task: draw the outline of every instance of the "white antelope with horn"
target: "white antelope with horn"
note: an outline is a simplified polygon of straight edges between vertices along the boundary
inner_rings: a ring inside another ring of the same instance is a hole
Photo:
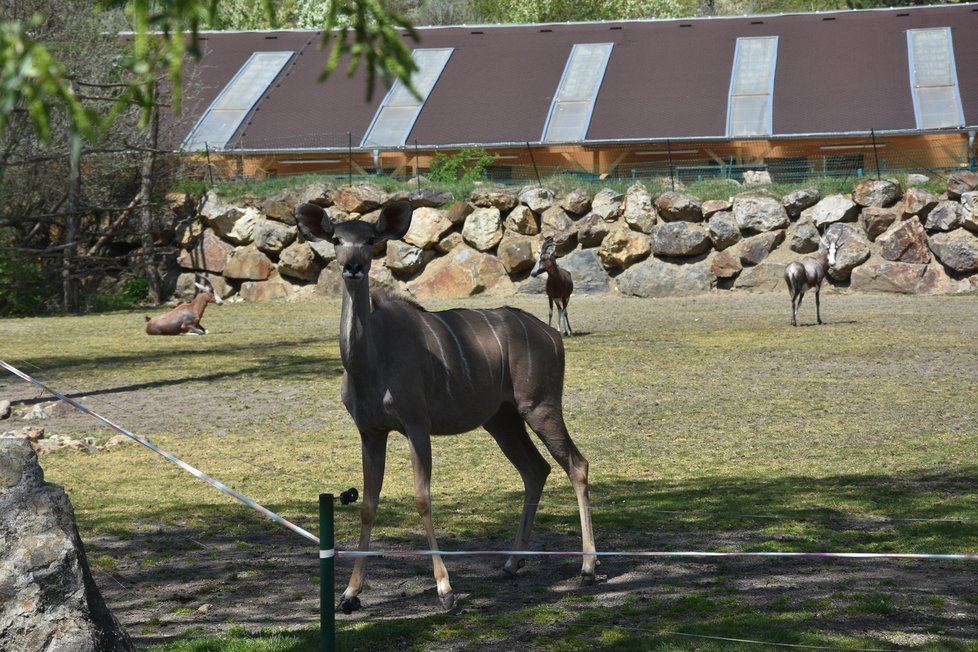
[[[199,292],[191,301],[180,304],[168,312],[151,318],[146,316],[145,332],[150,335],[203,335],[208,333],[207,329],[202,326],[200,321],[208,303],[222,304],[223,300],[217,291],[209,284],[205,286],[195,281],[194,285],[198,288]]]
[[[815,296],[817,323],[823,324],[820,314],[820,292],[821,286],[830,267],[835,264],[837,251],[842,247],[838,237],[828,240],[820,234],[819,241],[819,248],[816,253],[790,263],[785,267],[785,280],[788,286],[792,304],[791,326],[797,326],[796,315],[806,291],[814,288]]]
[[[556,245],[552,236],[548,236],[543,242],[535,265],[531,271],[531,276],[535,277],[543,273],[547,273],[546,290],[549,304],[548,325],[551,325],[555,304],[557,305],[558,315],[558,322],[557,329],[562,331],[563,335],[572,336],[567,310],[570,296],[573,291],[573,280],[570,273],[556,264]]]
[[[361,437],[364,487],[358,550],[368,550],[384,476],[388,436],[391,431],[402,432],[409,444],[414,476],[414,503],[423,521],[429,549],[437,550],[430,492],[432,468],[431,436],[463,433],[483,425],[519,473],[524,485],[524,501],[513,550],[527,550],[534,517],[550,467],[529,437],[526,426],[533,430],[569,477],[577,496],[583,540],[583,581],[593,583],[596,563],[588,493],[588,463],[570,438],[562,413],[564,350],[560,334],[522,310],[506,307],[484,310],[457,309],[431,313],[412,302],[384,293],[370,294],[368,277],[374,243],[383,238],[400,239],[409,230],[413,210],[409,202],[398,202],[385,207],[375,224],[357,220],[333,224],[320,206],[305,203],[296,209],[297,225],[307,240],[333,242],[343,282],[339,345],[343,368],[342,399],[355,422]],[[359,607],[365,572],[365,557],[356,558],[350,581],[337,607],[347,613]],[[446,610],[454,604],[454,593],[441,555],[432,556],[438,596]],[[514,575],[525,561],[517,554],[508,557],[502,571]]]

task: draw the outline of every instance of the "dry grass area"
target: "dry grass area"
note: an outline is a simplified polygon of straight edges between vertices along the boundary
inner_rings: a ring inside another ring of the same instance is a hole
[[[567,340],[565,410],[571,434],[591,463],[593,515],[599,549],[615,551],[672,550],[823,551],[961,553],[978,551],[978,300],[975,296],[917,297],[852,294],[831,290],[823,298],[824,326],[814,327],[814,305],[805,303],[799,328],[790,328],[788,294],[721,293],[682,299],[575,298],[569,316],[578,335]],[[363,611],[337,618],[340,648],[368,650],[759,649],[727,638],[835,648],[978,650],[978,562],[908,561],[605,558],[596,586],[579,587],[577,559],[533,558],[517,580],[497,580],[498,557],[449,558],[448,563],[461,608],[455,615],[440,612],[427,559],[388,558],[371,562]],[[205,337],[153,338],[142,335],[143,312],[1,320],[0,358],[25,370],[304,527],[316,531],[317,495],[360,486],[359,438],[339,398],[338,301],[210,306]],[[318,644],[318,561],[314,546],[216,491],[139,445],[95,453],[61,451],[41,458],[48,480],[67,487],[97,580],[110,605],[141,646],[164,644],[168,650],[315,650]],[[510,546],[522,497],[519,477],[483,432],[434,440],[434,517],[444,549],[504,549]],[[392,436],[375,548],[405,550],[425,547],[412,502],[410,461],[403,438]],[[532,542],[541,549],[573,550],[581,544],[570,482],[557,469],[548,482]],[[40,423],[50,435],[93,436],[103,442],[113,434],[89,417],[69,411]],[[22,410],[48,398],[13,376],[0,376],[0,395]],[[520,296],[451,302],[451,306],[517,305],[546,318],[545,298]],[[355,507],[336,507],[339,548],[354,548],[359,521]],[[338,560],[337,590],[343,589],[351,563]]]

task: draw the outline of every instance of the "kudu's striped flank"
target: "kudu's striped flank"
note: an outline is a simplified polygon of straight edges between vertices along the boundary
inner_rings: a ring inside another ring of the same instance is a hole
[[[368,280],[374,242],[404,237],[409,227],[413,210],[408,202],[397,202],[385,208],[374,225],[360,220],[333,224],[320,206],[305,203],[296,209],[297,224],[306,240],[329,240],[334,244],[343,287],[339,342],[344,374],[341,396],[361,433],[364,485],[359,550],[368,550],[383,479],[389,432],[402,432],[409,442],[413,466],[415,505],[423,520],[430,550],[438,550],[431,515],[430,483],[432,467],[431,436],[461,433],[484,426],[519,473],[525,486],[524,504],[515,539],[514,550],[527,550],[533,520],[550,467],[532,442],[525,426],[529,425],[570,478],[579,506],[584,553],[581,573],[585,582],[593,582],[595,569],[594,545],[588,494],[588,463],[570,438],[562,414],[564,351],[561,335],[528,313],[509,307],[486,310],[450,310],[430,313],[414,303],[383,292],[371,296]],[[365,558],[358,558],[338,608],[348,613],[358,607],[364,579]],[[453,605],[454,597],[443,559],[435,554],[433,562],[438,594],[446,609]],[[513,575],[525,562],[519,554],[508,557],[502,571]]]

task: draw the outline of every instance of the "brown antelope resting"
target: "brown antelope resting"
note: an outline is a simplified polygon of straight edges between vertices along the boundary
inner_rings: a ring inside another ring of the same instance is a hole
[[[208,303],[222,304],[223,300],[212,286],[205,286],[195,281],[195,286],[200,290],[191,302],[182,303],[168,312],[151,318],[146,316],[145,332],[150,335],[202,335],[208,332],[200,323],[205,308]]]
[[[364,489],[358,550],[368,550],[383,480],[389,431],[405,434],[410,449],[414,476],[414,502],[424,524],[429,549],[438,550],[431,514],[430,484],[432,469],[431,436],[463,433],[483,425],[520,474],[526,492],[513,550],[527,550],[533,520],[550,467],[536,448],[525,429],[528,424],[570,478],[579,507],[584,553],[581,573],[586,584],[594,581],[595,559],[588,493],[588,463],[570,437],[561,411],[565,352],[559,334],[528,313],[512,308],[429,312],[412,302],[384,293],[370,294],[368,276],[374,243],[381,238],[401,239],[409,228],[413,210],[407,201],[386,206],[375,224],[355,220],[333,224],[320,206],[305,203],[296,209],[297,223],[305,238],[312,241],[327,239],[334,244],[343,282],[339,344],[343,369],[342,399],[355,422],[361,436]],[[338,608],[348,613],[359,607],[365,572],[365,557],[357,559]],[[432,556],[438,596],[447,610],[455,602],[447,571],[440,554]],[[502,572],[514,575],[525,561],[518,553],[507,558]]]
[[[820,235],[818,252],[788,264],[785,269],[785,277],[792,303],[791,326],[797,326],[796,314],[801,305],[805,292],[810,289],[814,289],[815,295],[817,323],[823,324],[820,314],[820,289],[829,268],[835,264],[837,252],[842,246],[836,237],[830,241]]]
[[[546,289],[549,304],[548,325],[551,325],[555,302],[558,310],[558,330],[562,331],[565,336],[571,336],[572,333],[567,312],[567,306],[573,290],[573,282],[571,274],[566,270],[559,267],[556,262],[556,246],[552,237],[548,236],[544,240],[535,265],[531,271],[531,276],[535,277],[545,272],[547,273]]]

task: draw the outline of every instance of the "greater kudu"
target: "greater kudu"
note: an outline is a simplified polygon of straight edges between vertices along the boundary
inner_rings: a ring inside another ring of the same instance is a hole
[[[577,497],[583,538],[583,581],[593,583],[596,562],[588,494],[588,463],[570,438],[562,414],[564,351],[561,335],[528,313],[509,307],[487,310],[459,309],[430,313],[416,304],[385,293],[370,294],[368,278],[374,244],[384,238],[399,239],[407,233],[413,212],[409,202],[397,202],[385,208],[374,225],[362,220],[333,224],[320,206],[305,203],[296,209],[297,224],[306,240],[330,240],[334,245],[343,283],[339,346],[344,370],[342,398],[361,435],[364,486],[359,551],[368,549],[383,480],[389,431],[400,431],[408,440],[413,465],[415,505],[423,520],[430,550],[438,550],[431,515],[430,481],[432,468],[431,435],[459,434],[483,425],[521,476],[526,492],[513,550],[526,550],[535,513],[550,468],[529,437],[525,425],[529,425],[570,478]],[[358,558],[339,606],[346,613],[359,608],[366,558]],[[442,556],[432,555],[438,595],[446,609],[453,605],[454,597]],[[504,573],[513,574],[525,563],[520,555],[511,555],[503,566]]]
[[[549,236],[543,242],[536,263],[531,271],[531,276],[535,277],[544,272],[547,274],[546,289],[549,304],[548,325],[551,325],[555,303],[557,305],[558,315],[558,324],[557,329],[562,331],[565,336],[572,336],[567,309],[570,297],[573,291],[573,280],[570,272],[558,266],[556,260],[557,256],[555,243],[553,237]]]
[[[819,241],[819,248],[816,253],[790,263],[785,267],[785,280],[788,286],[792,307],[791,326],[797,326],[796,314],[801,305],[805,292],[810,289],[815,289],[815,295],[817,323],[823,324],[820,314],[820,289],[829,268],[835,264],[837,251],[841,248],[838,237],[828,240],[820,234]]]

